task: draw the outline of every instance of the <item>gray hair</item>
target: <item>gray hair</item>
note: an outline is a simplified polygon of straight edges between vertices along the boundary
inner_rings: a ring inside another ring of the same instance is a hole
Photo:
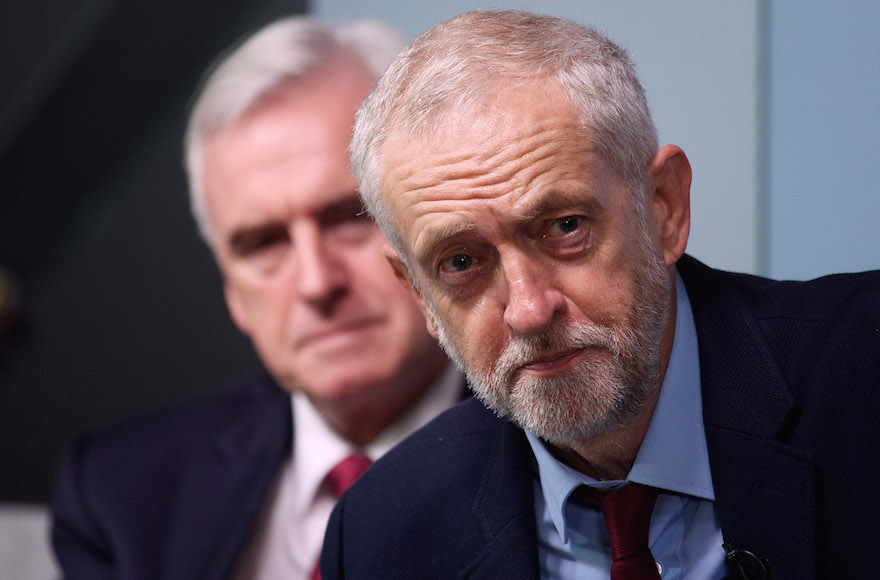
[[[381,146],[392,131],[420,138],[433,134],[451,112],[458,114],[476,105],[488,95],[496,94],[503,81],[510,84],[552,80],[558,82],[580,116],[581,129],[596,151],[619,172],[637,201],[636,206],[644,210],[644,184],[647,168],[658,147],[658,139],[643,90],[628,52],[595,30],[561,18],[516,11],[471,11],[447,20],[424,33],[396,58],[357,114],[352,145],[352,165],[364,202],[404,261],[409,261],[381,190]]]
[[[205,139],[225,129],[257,102],[283,85],[300,80],[326,68],[337,60],[354,57],[378,80],[392,58],[405,46],[401,36],[385,25],[374,21],[360,21],[335,31],[314,18],[299,16],[281,19],[264,27],[235,47],[212,67],[203,81],[191,111],[185,138],[185,164],[189,182],[190,204],[201,235],[211,245],[211,226],[205,210],[202,154]]]

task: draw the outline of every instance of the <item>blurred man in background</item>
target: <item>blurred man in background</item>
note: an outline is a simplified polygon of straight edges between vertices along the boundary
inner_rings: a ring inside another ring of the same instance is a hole
[[[377,24],[361,23],[335,32],[309,18],[290,18],[271,24],[240,45],[210,73],[193,108],[186,137],[186,158],[194,215],[223,275],[225,297],[233,322],[251,341],[269,373],[246,381],[225,393],[81,440],[64,459],[55,495],[53,540],[59,563],[70,578],[309,578],[314,574],[326,522],[337,497],[370,463],[411,432],[465,395],[464,382],[427,331],[417,304],[395,278],[381,251],[386,239],[363,210],[348,162],[348,147],[355,111],[402,44],[394,33]]]

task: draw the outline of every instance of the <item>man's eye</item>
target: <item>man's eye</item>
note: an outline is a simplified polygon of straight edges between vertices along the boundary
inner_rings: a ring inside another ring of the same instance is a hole
[[[577,230],[581,224],[583,218],[576,216],[567,216],[558,219],[553,222],[550,227],[547,235],[552,236],[560,236],[569,234]]]
[[[467,270],[473,266],[474,262],[474,257],[464,254],[456,254],[443,260],[440,265],[441,270],[448,271],[459,272]]]
[[[260,228],[238,233],[234,236],[231,242],[231,246],[234,253],[241,257],[245,257],[257,254],[277,244],[287,241],[288,235],[284,226],[273,226]]]

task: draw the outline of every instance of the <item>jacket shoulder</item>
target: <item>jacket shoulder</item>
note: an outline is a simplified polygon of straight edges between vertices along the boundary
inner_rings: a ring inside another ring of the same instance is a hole
[[[228,389],[166,410],[156,411],[82,437],[69,448],[60,462],[52,504],[53,520],[52,539],[58,561],[70,577],[158,577],[166,555],[190,539],[180,537],[184,525],[194,526],[203,537],[215,531],[209,522],[191,524],[187,518],[203,508],[194,504],[208,504],[220,520],[222,509],[234,514],[223,494],[227,491],[239,502],[239,513],[259,499],[258,493],[239,493],[241,487],[228,467],[247,459],[252,463],[241,468],[249,473],[247,489],[260,490],[271,475],[271,470],[260,466],[278,461],[290,443],[290,410],[286,395],[265,375],[238,383]]]
[[[522,430],[485,408],[478,399],[469,399],[446,411],[380,459],[343,496],[331,518],[322,555],[322,573],[328,577],[406,576],[414,570],[420,570],[428,577],[454,577],[490,561],[495,572],[505,567],[494,557],[518,545],[517,555],[505,557],[507,562],[523,563],[520,576],[527,570],[532,570],[536,561],[531,453]]]
[[[190,446],[210,442],[233,419],[249,409],[272,408],[282,404],[286,395],[266,376],[261,375],[239,381],[208,395],[199,397],[168,407],[149,411],[113,425],[84,434],[72,445],[72,450],[79,455],[80,459],[95,463],[124,461],[133,463],[132,456],[137,454],[140,463],[164,462],[172,459]]]
[[[430,478],[436,486],[449,479],[457,479],[459,473],[474,474],[473,467],[483,464],[495,443],[500,432],[512,426],[484,407],[478,399],[470,398],[445,411],[383,456],[358,483],[358,487],[366,488],[376,486],[386,489],[390,485],[396,485],[398,473],[406,472],[413,476]],[[437,465],[443,465],[442,472],[438,472]]]
[[[810,280],[777,280],[754,275],[730,272],[711,268],[689,256],[684,256],[677,265],[695,309],[715,308],[719,306],[738,305],[747,308],[757,318],[782,318],[806,320],[817,320],[835,318],[846,318],[852,311],[879,313],[880,309],[880,270],[829,275]]]

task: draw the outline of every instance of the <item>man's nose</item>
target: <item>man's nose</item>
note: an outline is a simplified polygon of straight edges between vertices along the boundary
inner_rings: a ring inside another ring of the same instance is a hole
[[[512,331],[520,335],[535,335],[549,330],[555,317],[566,310],[565,295],[556,287],[552,273],[548,268],[532,259],[521,256],[507,261],[504,266],[504,274],[507,290],[507,300],[504,312],[504,321]]]
[[[304,300],[319,308],[323,309],[331,307],[346,288],[347,273],[344,261],[339,254],[328,245],[318,224],[302,224],[292,236],[296,255],[296,271],[294,275],[298,294]]]

